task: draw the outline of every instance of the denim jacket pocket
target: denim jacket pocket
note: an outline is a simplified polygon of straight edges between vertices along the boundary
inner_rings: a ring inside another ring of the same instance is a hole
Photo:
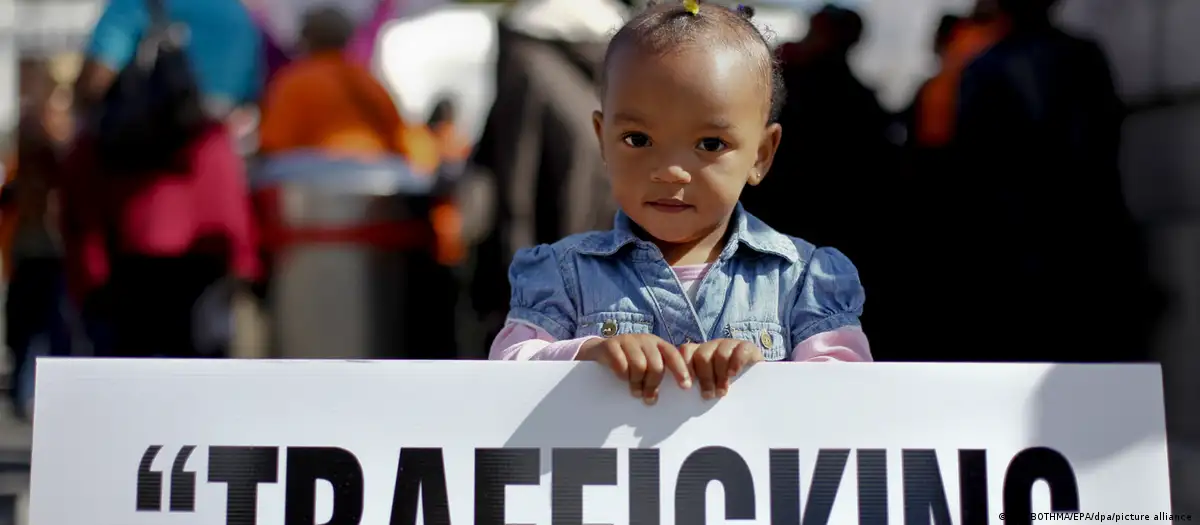
[[[597,312],[589,315],[581,316],[576,333],[576,338],[595,336],[607,338],[625,334],[648,334],[653,333],[653,317],[646,314],[631,312]]]
[[[765,360],[770,361],[779,361],[784,359],[788,353],[781,325],[776,323],[756,321],[731,322],[725,326],[725,338],[747,341],[757,345],[762,353]]]

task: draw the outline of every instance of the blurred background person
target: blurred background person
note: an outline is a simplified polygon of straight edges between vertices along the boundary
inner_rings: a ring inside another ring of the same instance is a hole
[[[264,52],[264,60],[267,70],[266,78],[268,82],[279,70],[304,53],[302,40],[290,38],[294,36],[278,30],[279,25],[292,26],[275,18],[280,12],[289,13],[301,12],[300,18],[314,9],[313,2],[290,2],[283,4],[266,0],[243,0],[259,28],[262,36]],[[345,51],[350,61],[365,66],[369,66],[376,50],[377,41],[384,28],[395,19],[398,12],[410,2],[399,2],[395,0],[369,0],[373,5],[369,15],[364,19],[351,21],[355,24],[352,37],[345,47]],[[339,8],[349,8],[347,4],[342,3]],[[323,2],[327,4],[339,4],[336,2]]]
[[[63,263],[62,240],[59,234],[58,198],[62,157],[72,132],[70,91],[57,83],[46,60],[24,62],[22,69],[22,115],[18,125],[17,156],[11,181],[3,190],[12,197],[3,218],[13,224],[13,233],[6,250],[10,252],[11,270],[5,304],[6,343],[11,354],[15,381],[9,390],[17,416],[28,417],[32,397],[33,358],[38,355],[65,356],[71,354],[71,331],[67,315],[66,286]]]
[[[187,26],[186,51],[195,79],[204,95],[205,106],[211,116],[222,120],[240,106],[256,102],[260,94],[264,75],[262,37],[249,13],[240,0],[155,0],[162,2],[170,21]],[[150,21],[147,0],[109,0],[93,30],[76,86],[76,96],[82,111],[90,111],[99,103],[116,77],[135,54],[143,33]]]
[[[967,66],[999,40],[1008,31],[1008,18],[1001,13],[993,0],[981,0],[969,16],[944,15],[940,22],[934,37],[934,53],[938,60],[938,69],[935,75],[919,88],[912,104],[912,118],[907,142],[915,149],[923,151],[943,151],[953,137],[957,111],[960,82],[963,71]],[[938,168],[922,164],[921,168]]]
[[[82,306],[96,356],[226,356],[232,333],[232,277],[256,278],[258,263],[244,165],[225,121],[238,107],[253,104],[261,89],[260,34],[240,0],[165,0],[161,4],[139,0],[111,0],[95,26],[75,89],[84,123],[63,173],[63,231],[72,294]],[[135,144],[145,129],[166,130],[181,141],[168,151],[146,151],[152,161],[114,155],[108,144]],[[141,61],[148,38],[187,36],[156,48],[150,76]],[[151,110],[139,106],[146,91],[169,97],[172,105]],[[162,20],[152,16],[155,5],[162,7]],[[186,31],[165,30],[164,24],[186,27]]]
[[[887,191],[893,205],[887,209],[889,226],[896,235],[881,235],[880,247],[900,253],[907,249],[902,243],[887,246],[889,239],[919,239],[921,243],[953,245],[959,241],[963,227],[947,202],[957,198],[948,192],[960,179],[972,177],[975,161],[951,156],[951,142],[955,137],[961,80],[964,69],[999,40],[1007,32],[1008,22],[991,0],[981,0],[966,16],[944,15],[935,30],[932,49],[937,60],[937,71],[916,92],[911,103],[898,119],[902,132],[903,157],[892,166],[895,176]],[[941,310],[941,298],[925,280],[911,278],[925,271],[927,262],[918,257],[890,258],[885,267],[887,289],[875,306],[884,323],[881,335],[896,352],[884,357],[916,361],[959,359],[959,349],[905,344],[909,336],[906,328],[920,323],[927,312]]]
[[[522,0],[511,3],[498,18],[495,67],[495,99],[470,162],[488,176],[497,192],[490,232],[473,250],[474,270],[471,280],[471,308],[480,320],[479,344],[472,357],[486,358],[489,344],[502,327],[511,300],[506,271],[517,249],[556,240],[573,233],[610,228],[617,209],[613,201],[590,114],[599,107],[596,88],[608,39],[628,14],[627,6],[614,0]]]
[[[749,211],[782,232],[805,239],[817,245],[835,247],[856,262],[873,307],[864,313],[864,323],[882,335],[887,319],[876,298],[884,297],[888,272],[880,257],[889,257],[881,245],[888,236],[880,224],[892,221],[884,207],[888,195],[884,185],[896,177],[887,174],[894,167],[895,153],[887,134],[893,118],[881,106],[873,90],[865,86],[851,69],[849,56],[862,39],[865,30],[862,17],[853,10],[827,4],[810,16],[808,33],[799,41],[780,44],[778,51],[787,98],[778,120],[785,130],[771,171],[759,186],[746,189],[741,200]]]
[[[953,328],[968,334],[991,334],[976,341],[966,359],[996,361],[1110,362],[1148,359],[1149,331],[1162,306],[1149,280],[1145,244],[1125,202],[1118,163],[1124,108],[1115,91],[1106,55],[1095,43],[1063,32],[1049,17],[1056,0],[999,0],[993,5],[1009,26],[1003,37],[963,69],[954,135],[951,141],[958,176],[945,178],[951,203],[946,220],[952,222],[958,260],[949,266],[965,272],[936,281],[940,287],[973,289],[970,302],[955,306]],[[1014,327],[1014,323],[1047,328],[1032,339]]]
[[[938,72],[933,77],[926,81],[917,89],[912,101],[900,114],[901,123],[904,127],[904,134],[902,142],[907,143],[916,142],[912,137],[916,132],[916,123],[919,118],[918,114],[922,106],[922,99],[927,96],[935,79],[942,75],[947,68],[950,61],[947,51],[953,41],[956,29],[962,24],[964,17],[954,14],[944,14],[939,21],[933,39],[932,51],[937,61]],[[956,83],[951,83],[948,91],[957,92],[957,87]]]
[[[440,164],[440,152],[435,139],[423,125],[411,126],[401,117],[389,92],[366,67],[352,61],[345,51],[354,33],[354,23],[337,7],[318,7],[305,14],[301,30],[301,39],[304,55],[283,68],[272,78],[261,114],[259,153],[264,155],[301,150],[313,150],[333,157],[348,156],[370,161],[391,154],[402,155],[416,172],[432,174]]]

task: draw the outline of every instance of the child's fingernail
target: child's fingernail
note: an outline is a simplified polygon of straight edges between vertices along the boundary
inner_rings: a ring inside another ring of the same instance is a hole
[[[640,389],[631,389],[631,395],[636,398],[642,398],[643,396],[643,391]]]
[[[707,399],[712,399],[714,396],[714,392],[711,390],[706,390],[702,391],[702,398]]]
[[[726,389],[720,388],[722,389],[717,389],[716,393],[717,397],[725,397],[727,394],[728,390]]]
[[[657,403],[658,399],[657,395],[654,395],[646,397],[643,400],[645,404],[649,406]]]
[[[681,383],[681,387],[684,389],[690,389],[692,385],[690,378],[684,378],[682,382]]]

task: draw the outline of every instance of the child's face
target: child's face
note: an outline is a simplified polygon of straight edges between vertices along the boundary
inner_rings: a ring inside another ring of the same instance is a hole
[[[609,66],[603,111],[594,114],[594,123],[618,204],[631,219],[658,240],[673,244],[694,242],[723,229],[746,184],[758,184],[768,170],[782,133],[778,124],[767,125],[768,89],[749,58],[735,49],[696,46],[659,56],[638,53],[632,47],[613,56]]]

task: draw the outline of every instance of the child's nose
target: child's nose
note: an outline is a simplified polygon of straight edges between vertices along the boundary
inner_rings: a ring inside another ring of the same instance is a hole
[[[691,179],[690,173],[678,165],[670,165],[654,171],[652,179],[655,182],[675,184],[685,184],[690,183]]]

